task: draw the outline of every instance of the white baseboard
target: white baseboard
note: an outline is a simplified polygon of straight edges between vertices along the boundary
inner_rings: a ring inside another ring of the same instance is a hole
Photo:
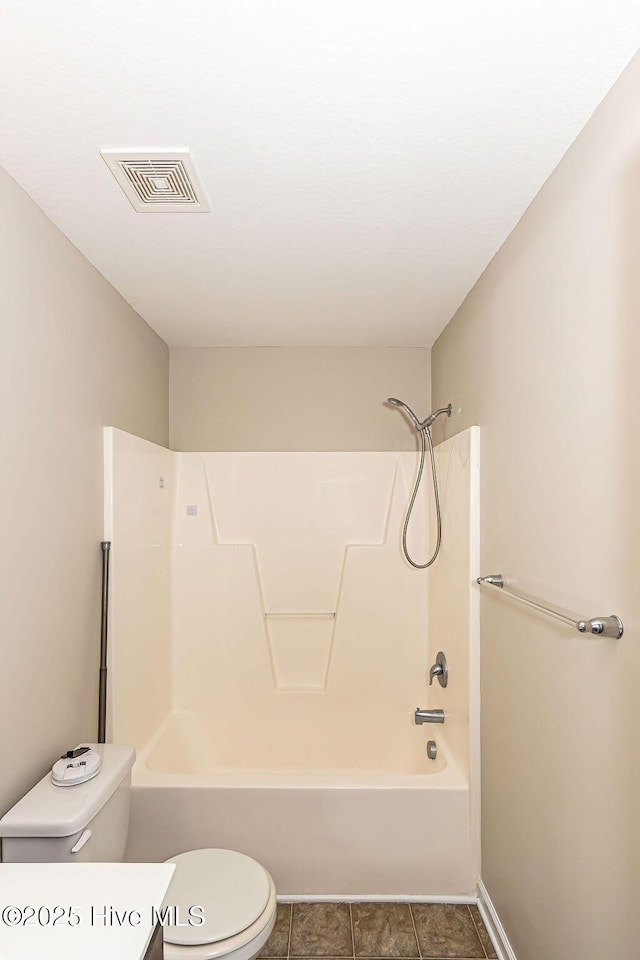
[[[277,901],[281,903],[300,902],[388,902],[415,903],[442,903],[475,904],[479,901],[476,896],[471,896],[438,895],[434,896],[392,895],[385,894],[375,895],[371,894],[357,895],[352,894],[296,895],[278,894]]]
[[[481,916],[498,956],[499,960],[518,960],[506,934],[494,905],[484,884],[481,880],[478,886],[478,895],[477,902]]]

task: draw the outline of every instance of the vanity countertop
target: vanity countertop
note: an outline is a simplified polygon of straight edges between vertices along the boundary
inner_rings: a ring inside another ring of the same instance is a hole
[[[91,863],[9,863],[0,865],[0,960],[87,960],[143,960],[157,920],[153,911],[160,908],[175,868],[173,864]]]

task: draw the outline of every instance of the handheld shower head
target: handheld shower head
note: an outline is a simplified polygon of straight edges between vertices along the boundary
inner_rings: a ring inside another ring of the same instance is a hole
[[[415,428],[419,431],[422,429],[422,425],[415,414],[408,406],[408,405],[396,398],[391,397],[387,399],[387,403],[391,404],[401,409],[411,420]]]

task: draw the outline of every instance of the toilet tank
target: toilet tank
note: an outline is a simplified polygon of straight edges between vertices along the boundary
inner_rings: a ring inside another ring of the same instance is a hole
[[[49,771],[0,821],[3,862],[119,862],[124,858],[129,826],[131,771],[135,758],[135,750],[129,746],[110,744],[84,744],[102,755],[102,767],[97,775],[84,783],[67,786],[55,786]]]

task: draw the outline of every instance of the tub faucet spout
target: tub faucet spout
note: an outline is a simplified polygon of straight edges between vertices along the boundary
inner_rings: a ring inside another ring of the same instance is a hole
[[[445,719],[445,715],[443,709],[426,709],[416,708],[415,713],[415,723],[419,725],[425,723],[444,723]]]

